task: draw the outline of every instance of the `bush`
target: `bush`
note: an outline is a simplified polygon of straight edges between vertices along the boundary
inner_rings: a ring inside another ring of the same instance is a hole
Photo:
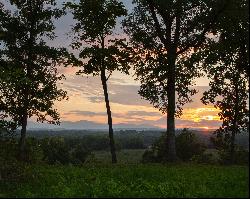
[[[18,147],[18,142],[14,139],[0,139],[0,158],[4,160],[15,159],[17,157]]]
[[[43,151],[41,147],[41,145],[38,139],[30,137],[29,137],[27,138],[26,138],[25,155],[25,162],[30,163],[38,163],[42,161],[43,155]]]
[[[24,177],[25,177],[25,167],[24,163],[18,162],[16,157],[17,157],[18,146],[18,142],[14,139],[0,139],[0,180],[9,181],[18,181]]]
[[[65,142],[65,139],[60,137],[52,137],[50,138],[46,138],[42,140],[41,144],[43,151],[43,156],[44,154],[43,160],[50,164],[60,163],[61,164],[79,164],[84,163],[86,159],[90,152],[84,144],[79,144],[73,145]]]
[[[240,147],[236,147],[234,158],[234,162],[232,163],[241,165],[244,164],[249,164],[249,151],[246,150]],[[224,164],[232,164],[230,152],[227,150],[222,150],[220,151],[221,163]]]
[[[180,135],[179,134],[176,138],[176,151],[177,155],[181,160],[186,161],[190,160],[194,155],[200,155],[204,152],[206,148],[205,145],[200,142],[195,134],[191,132],[187,129],[183,129],[183,130]]]
[[[14,158],[6,160],[5,160],[0,157],[0,182],[1,180],[8,181],[18,181],[23,180],[26,176],[26,168],[25,163],[17,161],[18,160]]]
[[[192,157],[196,155],[196,156],[200,155],[205,151],[206,147],[204,144],[200,143],[200,142],[194,133],[189,131],[188,129],[183,129],[181,133],[176,138],[176,151],[178,159],[182,160],[183,161],[187,161],[191,160]],[[167,160],[166,154],[167,154],[166,138],[166,134],[164,134],[152,145],[151,149],[145,151],[145,153],[143,156],[143,162],[163,162]]]
[[[77,145],[76,148],[75,147],[71,153],[71,156],[75,163],[76,164],[80,164],[85,162],[88,156],[89,154],[90,156],[90,152],[85,146],[81,145]]]
[[[46,138],[42,140],[41,146],[43,150],[43,156],[44,154],[43,160],[50,164],[54,164],[57,162],[64,164],[69,163],[70,157],[69,152],[69,148],[66,146],[63,138],[56,137],[52,137],[50,138]]]
[[[216,164],[220,164],[221,160],[220,153],[219,155],[219,150],[215,149],[208,149],[203,152],[203,153],[198,155],[194,155],[191,159],[193,161],[197,163],[201,163]]]

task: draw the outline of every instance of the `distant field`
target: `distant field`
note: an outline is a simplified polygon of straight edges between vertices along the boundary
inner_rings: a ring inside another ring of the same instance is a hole
[[[102,166],[92,165],[86,165],[81,167],[71,166],[48,166],[44,165],[30,166],[27,172],[26,178],[19,182],[8,182],[0,181],[0,197],[150,197],[229,197],[236,198],[249,196],[248,187],[248,177],[249,175],[247,166],[222,166],[200,165],[189,164],[169,165],[158,165],[160,164],[150,165],[137,164],[131,165],[120,164],[115,166],[111,165]]]
[[[117,154],[117,158],[119,163],[124,164],[136,164],[141,162],[143,153],[144,153],[145,149],[123,149],[125,150],[118,151]],[[87,162],[91,164],[94,163],[107,164],[111,163],[111,155],[110,151],[94,151],[93,154],[95,155],[90,155],[88,159],[87,158]]]

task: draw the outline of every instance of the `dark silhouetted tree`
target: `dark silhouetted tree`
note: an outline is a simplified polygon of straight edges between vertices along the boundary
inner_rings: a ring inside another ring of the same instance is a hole
[[[0,17],[1,31],[4,36],[4,44],[0,51],[1,56],[5,64],[0,76],[0,106],[4,113],[21,127],[20,150],[20,159],[25,161],[25,144],[27,121],[32,116],[36,117],[38,122],[42,122],[47,121],[48,123],[59,124],[59,114],[53,106],[55,100],[63,100],[66,96],[66,92],[57,88],[57,81],[64,77],[58,74],[57,67],[63,60],[65,49],[58,49],[48,46],[44,39],[46,38],[51,40],[55,38],[53,20],[58,18],[64,13],[55,8],[56,4],[55,0],[11,0],[14,12],[1,7],[1,19]]]
[[[75,4],[69,3],[65,5],[72,10],[74,17],[77,21],[73,28],[73,30],[76,36],[72,45],[74,49],[80,50],[79,58],[84,61],[79,65],[84,67],[84,69],[79,71],[78,74],[87,74],[100,75],[104,93],[108,118],[110,145],[112,159],[112,163],[116,163],[117,160],[113,135],[112,118],[108,94],[107,82],[113,71],[117,70],[128,74],[129,67],[127,62],[128,54],[124,51],[122,51],[118,44],[121,42],[121,39],[111,39],[116,23],[117,18],[126,15],[126,11],[122,3],[115,0],[80,0],[79,4]]]
[[[203,94],[202,101],[205,104],[211,103],[220,110],[219,115],[222,121],[222,125],[215,133],[217,136],[217,140],[224,148],[229,150],[230,154],[231,163],[234,163],[235,155],[235,135],[247,129],[249,124],[249,112],[247,103],[249,96],[248,97],[249,83],[249,67],[249,57],[248,53],[249,45],[249,24],[248,1],[242,0],[238,1],[235,1],[228,7],[226,11],[214,27],[214,34],[218,37],[210,42],[208,46],[202,53],[203,61],[203,66],[209,77],[211,79],[210,84],[210,89]]]
[[[190,97],[197,92],[189,87],[194,85],[193,79],[200,76],[197,65],[193,65],[199,58],[196,54],[209,39],[207,35],[227,4],[224,0],[217,1],[199,0],[191,1],[173,0],[169,1],[161,0],[134,0],[136,6],[131,14],[124,20],[123,24],[126,33],[130,35],[131,39],[133,59],[135,67],[137,78],[141,83],[139,94],[143,97],[148,100],[157,108],[164,113],[167,113],[167,132],[166,141],[168,149],[166,156],[168,161],[176,161],[175,136],[175,117],[181,116],[182,110],[182,105],[191,101]]]

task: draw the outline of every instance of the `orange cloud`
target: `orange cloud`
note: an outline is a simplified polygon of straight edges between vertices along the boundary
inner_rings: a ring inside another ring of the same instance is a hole
[[[210,106],[203,106],[205,107],[197,108],[188,108],[183,110],[183,114],[181,118],[181,119],[186,120],[190,120],[196,122],[200,122],[202,120],[216,121],[220,121],[220,117],[218,115],[219,110],[215,108]]]

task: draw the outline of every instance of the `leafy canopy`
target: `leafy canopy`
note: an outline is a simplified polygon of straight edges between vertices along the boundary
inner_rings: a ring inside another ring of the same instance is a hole
[[[157,108],[164,113],[167,111],[169,100],[166,92],[170,83],[175,85],[175,89],[177,93],[176,114],[179,117],[182,113],[182,105],[191,101],[190,96],[194,95],[197,91],[190,86],[195,86],[194,79],[201,76],[198,65],[199,58],[195,53],[209,40],[207,34],[223,9],[225,5],[223,0],[219,1],[194,0],[184,1],[173,1],[156,0],[152,1],[146,0],[134,0],[133,2],[136,6],[124,21],[123,24],[126,33],[130,35],[133,48],[134,62],[137,79],[141,82],[139,94],[144,98],[148,100]],[[171,68],[174,64],[174,69]],[[169,75],[171,71],[171,76]]]
[[[20,126],[22,118],[26,113],[28,117],[35,116],[39,122],[47,121],[50,123],[59,123],[59,114],[53,106],[55,100],[61,100],[66,98],[66,92],[58,88],[57,81],[65,77],[57,72],[57,65],[63,64],[66,53],[65,49],[57,49],[46,44],[45,38],[51,40],[55,38],[53,20],[62,16],[63,12],[55,7],[57,3],[53,0],[48,0],[44,1],[40,0],[35,1],[29,0],[12,0],[11,3],[15,11],[10,11],[2,7],[0,11],[0,24],[1,30],[4,36],[4,41],[0,50],[1,60],[0,87],[0,109],[4,111],[8,116]]]
[[[110,39],[114,36],[113,31],[115,27],[117,18],[127,14],[127,12],[122,3],[116,0],[81,0],[79,4],[67,3],[66,7],[71,9],[74,17],[77,21],[73,28],[73,32],[75,33],[75,37],[72,46],[75,49],[80,49],[79,58],[85,60],[79,64],[84,66],[84,70],[80,70],[79,73],[84,73],[88,74],[99,75],[101,70],[106,69],[111,74],[114,70],[118,70],[123,72],[128,73],[128,66],[127,62],[128,54],[119,47],[119,43],[123,41],[123,39]]]

